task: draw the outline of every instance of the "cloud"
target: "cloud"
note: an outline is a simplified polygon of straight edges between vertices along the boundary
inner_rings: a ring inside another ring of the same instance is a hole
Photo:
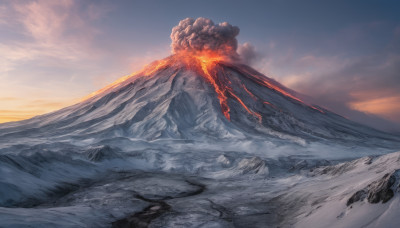
[[[21,112],[18,110],[0,110],[0,123],[15,121],[17,121],[27,119],[32,117],[35,116],[36,113],[28,112],[30,113],[25,112]]]
[[[2,112],[0,116],[0,122],[22,119],[64,107],[76,101],[95,88],[90,88],[91,82],[90,74],[97,74],[98,66],[107,59],[107,49],[95,44],[97,36],[103,35],[97,22],[113,7],[108,7],[103,4],[68,0],[53,1],[49,0],[33,0],[29,1],[12,1],[0,3],[0,29],[2,33],[0,40],[0,107],[11,112]],[[43,102],[37,100],[42,98]],[[106,71],[103,67],[102,71]]]
[[[356,33],[350,29],[348,34],[340,34],[332,37],[332,41],[328,40],[322,44],[333,44],[316,46],[312,50],[302,48],[302,42],[295,42],[291,45],[281,42],[274,47],[266,47],[261,51],[268,54],[260,61],[256,63],[255,67],[268,76],[276,79],[286,86],[308,96],[307,100],[353,120],[380,129],[390,131],[400,131],[400,115],[399,111],[400,99],[400,79],[399,75],[400,69],[400,30],[398,25],[382,24],[375,23],[373,32],[368,25],[360,25],[357,29],[357,39],[349,39]],[[380,39],[373,39],[378,29],[382,35]],[[354,46],[357,40],[363,40],[358,48]]]
[[[262,55],[258,52],[257,52],[255,48],[251,43],[247,42],[246,42],[243,44],[239,45],[238,49],[237,51],[239,55],[242,62],[246,64],[251,65],[262,58]]]
[[[46,113],[57,110],[64,107],[71,105],[77,102],[77,99],[73,100],[69,99],[63,100],[50,98],[37,100],[32,100],[28,98],[8,97],[0,97],[0,106],[8,108],[0,110],[0,123],[12,121],[16,121],[30,118],[34,116]]]
[[[216,25],[212,20],[200,17],[196,19],[188,18],[180,21],[178,25],[173,28],[170,36],[172,41],[171,47],[174,54],[184,51],[194,52],[211,51],[217,52],[222,55],[230,57],[238,57],[236,52],[238,44],[236,38],[240,31],[238,27],[230,25],[229,23],[225,22]]]
[[[20,100],[20,98],[16,97],[0,97],[0,102],[6,102],[4,101],[11,102],[12,102]]]
[[[385,97],[373,99],[357,101],[352,102],[349,104],[352,109],[358,110],[363,112],[382,115],[388,119],[399,122],[400,118],[400,96],[396,96],[392,97]]]
[[[36,40],[44,45],[50,45],[56,40],[60,38],[63,34],[66,25],[65,21],[70,18],[71,13],[71,9],[73,6],[73,1],[66,0],[62,1],[36,1],[30,2],[26,4],[15,4],[14,7],[16,11],[20,16],[19,19],[26,29],[29,34]]]
[[[195,52],[211,51],[216,52],[221,55],[229,57],[230,60],[240,61],[246,64],[252,64],[261,58],[262,56],[251,43],[247,42],[239,46],[236,37],[239,33],[240,29],[236,26],[233,26],[226,22],[216,24],[210,19],[200,17],[196,19],[188,18],[180,21],[178,25],[173,28],[170,36],[172,41],[171,46],[173,55],[182,52]]]
[[[0,25],[4,31],[10,31],[9,34],[15,34],[15,37],[7,37],[0,39],[0,50],[2,54],[0,57],[1,67],[0,73],[9,71],[28,60],[34,60],[38,62],[45,63],[49,61],[55,62],[57,60],[65,62],[65,61],[79,63],[83,60],[92,60],[100,55],[101,50],[93,45],[93,41],[101,32],[89,24],[102,16],[106,12],[99,7],[95,7],[89,4],[86,8],[79,5],[74,1],[70,0],[51,1],[49,0],[38,0],[34,1],[11,2],[0,6]]]
[[[351,119],[384,130],[400,130],[400,112],[398,111],[400,106],[400,55],[389,53],[377,53],[373,55],[349,58],[340,58],[340,56],[320,56],[308,54],[303,56],[292,56],[288,59],[286,54],[276,58],[272,57],[267,60],[269,66],[273,66],[268,71],[274,72],[279,81],[290,88],[309,96],[310,101]],[[283,69],[290,69],[286,71]]]
[[[6,24],[7,22],[7,7],[4,5],[0,5],[0,25],[2,24]]]

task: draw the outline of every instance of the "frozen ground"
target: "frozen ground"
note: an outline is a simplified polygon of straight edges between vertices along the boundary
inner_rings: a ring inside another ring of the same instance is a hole
[[[227,97],[230,120],[221,112],[221,105],[215,90],[202,76],[175,63],[154,71],[151,75],[132,77],[120,83],[108,87],[92,98],[67,108],[27,120],[0,125],[0,227],[220,227],[399,227],[398,171],[400,164],[400,137],[360,125],[324,109],[309,105],[287,93],[293,92],[246,66],[219,63],[215,77],[231,94]]]
[[[400,222],[395,215],[399,211],[398,182],[393,185],[394,196],[385,203],[368,203],[368,196],[347,206],[348,200],[358,191],[366,188],[371,183],[400,168],[400,152],[381,155],[390,151],[361,148],[352,148],[352,153],[345,153],[345,147],[332,148],[322,144],[296,145],[265,144],[255,145],[250,142],[227,146],[222,142],[213,146],[179,141],[146,143],[130,142],[122,143],[118,140],[120,147],[110,141],[108,146],[84,147],[60,143],[36,145],[27,150],[22,145],[13,147],[14,153],[5,153],[9,149],[4,148],[0,158],[0,227],[278,227],[396,227]],[[363,158],[350,162],[340,162],[372,154],[376,156]]]

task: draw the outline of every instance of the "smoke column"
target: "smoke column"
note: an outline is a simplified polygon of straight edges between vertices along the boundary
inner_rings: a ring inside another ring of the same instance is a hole
[[[172,42],[171,46],[173,54],[178,54],[182,52],[190,52],[194,54],[205,52],[214,52],[227,57],[234,59],[238,57],[237,51],[238,43],[236,37],[239,33],[240,29],[236,26],[233,26],[226,22],[216,24],[210,19],[200,17],[196,19],[188,18],[180,21],[179,24],[172,29],[171,38]]]

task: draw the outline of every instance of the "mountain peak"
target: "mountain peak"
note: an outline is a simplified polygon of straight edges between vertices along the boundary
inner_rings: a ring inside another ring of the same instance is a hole
[[[42,129],[40,136],[53,137],[76,137],[80,139],[93,138],[99,140],[114,137],[126,137],[150,140],[163,138],[199,140],[208,139],[245,138],[269,139],[274,138],[304,143],[309,140],[334,140],[366,142],[370,136],[388,138],[392,136],[367,127],[357,124],[331,112],[305,103],[296,93],[248,66],[209,52],[201,55],[181,52],[163,59],[153,62],[137,73],[127,76],[96,92],[82,102],[64,109],[26,121],[22,125],[14,124],[16,132],[28,132],[38,128]]]
[[[302,100],[294,95],[291,91],[275,81],[270,79],[247,66],[214,52],[209,51],[195,52],[197,53],[181,51],[179,54],[175,54],[161,60],[156,61],[146,66],[140,71],[131,76],[123,78],[95,93],[93,95],[99,94],[119,86],[124,85],[138,77],[150,77],[158,75],[157,72],[167,69],[186,70],[193,71],[196,75],[204,78],[214,89],[219,101],[222,113],[230,121],[230,108],[228,104],[228,98],[234,99],[250,114],[257,118],[259,122],[262,122],[262,115],[250,108],[239,94],[246,94],[254,100],[260,100],[246,86],[244,79],[260,85],[274,91],[295,101],[306,105]],[[259,101],[265,104],[275,106],[266,99]],[[232,77],[233,72],[240,74],[245,77]],[[308,106],[322,113],[325,111],[313,106]],[[243,90],[238,92],[234,90]]]

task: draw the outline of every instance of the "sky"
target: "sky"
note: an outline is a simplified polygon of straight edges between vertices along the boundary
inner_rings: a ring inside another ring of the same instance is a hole
[[[146,64],[171,55],[170,38],[171,30],[181,19],[204,17],[209,18],[216,23],[227,22],[240,28],[238,37],[239,47],[250,47],[253,51],[248,61],[252,67],[286,86],[307,96],[312,102],[355,121],[386,131],[400,132],[400,1],[341,0],[329,1],[289,1],[285,0],[243,1],[239,0],[167,1],[138,1],[64,0],[10,1],[0,0],[0,122],[15,121],[46,113],[79,102],[82,98],[122,77],[140,69]]]

